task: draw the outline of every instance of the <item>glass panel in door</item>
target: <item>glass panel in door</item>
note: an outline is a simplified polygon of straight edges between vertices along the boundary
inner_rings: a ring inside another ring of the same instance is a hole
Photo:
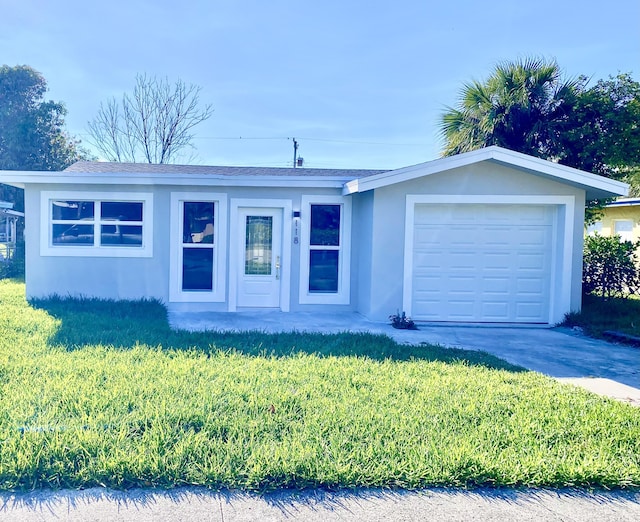
[[[272,271],[273,231],[273,216],[246,216],[245,249],[245,275],[271,275]]]

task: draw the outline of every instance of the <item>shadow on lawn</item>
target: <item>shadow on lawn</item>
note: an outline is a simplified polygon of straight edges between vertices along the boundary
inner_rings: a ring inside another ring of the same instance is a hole
[[[463,361],[469,364],[518,372],[526,370],[487,353],[423,344],[415,346],[400,345],[387,336],[379,334],[355,333],[324,334],[312,333],[266,333],[258,331],[240,332],[191,332],[170,330],[166,309],[160,302],[152,300],[126,301],[114,301],[97,299],[53,297],[45,300],[32,300],[31,305],[48,313],[62,322],[55,336],[49,340],[52,346],[65,346],[69,351],[92,345],[103,345],[126,349],[140,344],[168,349],[196,349],[207,353],[232,350],[251,356],[264,356],[285,357],[300,353],[315,354],[322,356],[358,356],[378,360],[390,359],[400,361],[415,359],[453,363]]]

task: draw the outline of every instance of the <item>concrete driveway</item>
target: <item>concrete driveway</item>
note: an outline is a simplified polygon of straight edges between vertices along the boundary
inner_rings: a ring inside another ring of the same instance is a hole
[[[169,312],[169,321],[173,328],[195,331],[211,330],[224,331],[238,331],[255,330],[271,333],[287,331],[301,331],[328,333],[351,332],[368,332],[387,335],[404,344],[428,343],[473,350],[485,351],[520,366],[585,387],[595,392],[621,399],[640,406],[640,349],[589,338],[570,329],[560,328],[522,327],[448,326],[419,325],[419,331],[396,330],[387,323],[372,322],[357,313],[337,313],[259,311],[231,313],[191,312]]]

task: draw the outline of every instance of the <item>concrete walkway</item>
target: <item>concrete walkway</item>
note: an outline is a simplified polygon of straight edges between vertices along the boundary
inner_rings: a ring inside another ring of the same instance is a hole
[[[533,327],[446,326],[420,325],[417,331],[396,330],[387,323],[370,322],[357,313],[326,313],[304,312],[286,313],[271,311],[253,311],[234,313],[189,312],[169,312],[169,320],[172,327],[194,331],[214,330],[221,331],[237,331],[256,330],[268,333],[290,331],[330,333],[349,332],[367,332],[387,335],[402,344],[414,344],[427,343],[488,352],[509,362],[588,389],[593,392],[619,399],[640,407],[640,348],[610,343],[584,336],[570,329]]]
[[[226,492],[218,493],[196,488],[182,488],[166,491],[136,490],[121,492],[96,488],[84,491],[42,491],[25,494],[0,494],[0,520],[19,522],[61,521],[74,522],[101,521],[117,522],[132,521],[138,522],[155,521],[265,522],[288,521],[322,522],[471,521],[496,521],[505,522],[548,521],[637,522],[640,518],[640,492],[586,492],[579,490],[537,490],[481,489],[468,491],[439,488],[416,492],[398,492],[372,489],[333,493],[322,490],[303,492],[280,492],[263,496]]]

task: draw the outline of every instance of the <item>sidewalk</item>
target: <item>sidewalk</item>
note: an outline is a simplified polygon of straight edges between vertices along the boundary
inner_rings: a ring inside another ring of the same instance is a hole
[[[319,490],[277,493],[261,496],[229,492],[216,493],[201,489],[182,488],[166,491],[133,490],[129,492],[96,489],[81,491],[36,492],[27,494],[0,494],[0,519],[18,522],[66,521],[71,522],[104,521],[116,522],[179,521],[240,522],[258,521],[263,522],[291,521],[320,522],[473,521],[524,522],[528,521],[637,522],[640,518],[640,492],[602,492],[588,493],[578,490],[535,490],[485,489],[472,490],[432,489],[415,492],[398,492],[372,489],[333,493]]]

